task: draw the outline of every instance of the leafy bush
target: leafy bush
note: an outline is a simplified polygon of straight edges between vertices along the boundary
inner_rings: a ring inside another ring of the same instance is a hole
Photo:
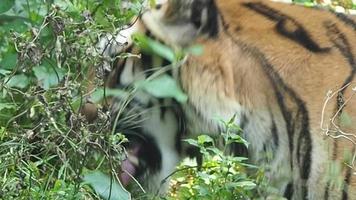
[[[174,180],[172,190],[170,194],[170,199],[200,199],[213,200],[222,199],[226,200],[233,199],[254,199],[259,198],[264,191],[263,186],[265,182],[263,171],[257,167],[248,163],[246,157],[233,156],[229,155],[229,151],[232,144],[244,145],[247,149],[249,143],[239,136],[242,130],[234,124],[236,118],[232,118],[229,122],[222,122],[227,129],[218,138],[214,139],[206,135],[199,135],[196,140],[192,139],[187,139],[186,142],[193,146],[197,147],[202,155],[202,162],[201,166],[182,164],[179,168]],[[223,149],[219,149],[218,146],[223,146]]]
[[[121,144],[126,140],[119,134],[115,134],[110,128],[110,117],[105,109],[99,108],[97,120],[93,123],[89,123],[80,112],[83,105],[91,107],[89,101],[95,103],[103,98],[104,74],[106,70],[102,68],[104,59],[100,53],[95,50],[94,46],[103,33],[110,32],[114,34],[121,28],[128,23],[133,16],[138,14],[141,7],[140,1],[132,1],[126,4],[126,8],[120,7],[121,0],[88,0],[84,1],[78,0],[69,1],[65,0],[26,0],[7,0],[1,1],[0,16],[0,132],[0,199],[98,199],[97,194],[83,182],[82,177],[87,174],[85,181],[92,182],[90,177],[95,176],[105,180],[106,176],[96,173],[89,173],[89,170],[99,170],[114,177],[119,167],[123,154]],[[129,196],[119,185],[109,184],[109,186],[117,186],[111,190],[122,191],[123,195]],[[90,70],[95,71],[96,76],[88,77]]]

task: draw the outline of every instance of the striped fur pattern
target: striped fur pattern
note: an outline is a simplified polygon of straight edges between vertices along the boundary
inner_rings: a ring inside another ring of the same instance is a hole
[[[140,185],[148,194],[153,195],[161,194],[167,191],[169,183],[169,176],[174,170],[181,159],[181,146],[180,142],[183,133],[185,133],[184,128],[183,116],[181,108],[175,100],[168,98],[157,98],[146,92],[136,87],[135,84],[152,76],[158,77],[163,73],[159,73],[161,64],[157,64],[157,59],[153,60],[151,55],[141,54],[137,48],[132,46],[132,42],[121,37],[130,37],[133,31],[142,30],[136,25],[120,33],[116,39],[112,39],[112,37],[105,37],[100,40],[97,48],[102,51],[106,57],[112,57],[122,52],[129,52],[134,55],[138,55],[119,59],[114,63],[114,68],[110,73],[107,80],[107,86],[113,88],[120,89],[128,92],[111,100],[111,108],[112,124],[116,126],[116,133],[123,133],[130,142],[124,144],[127,153],[127,157],[122,163],[120,174],[121,183],[125,186],[134,182],[133,176],[139,184],[132,184],[135,188],[133,190],[140,189],[135,186]],[[120,40],[127,41],[118,45]],[[109,65],[109,61],[105,64]]]
[[[187,104],[183,105],[188,131],[191,136],[204,132],[213,134],[218,133],[222,128],[215,118],[230,119],[233,115],[237,116],[236,123],[244,129],[243,136],[251,143],[248,152],[249,158],[256,164],[265,166],[271,184],[279,189],[280,194],[287,198],[296,200],[305,199],[332,199],[349,200],[356,199],[356,178],[355,171],[352,167],[352,156],[355,151],[356,136],[347,133],[356,134],[356,98],[351,98],[355,95],[356,79],[356,22],[354,17],[333,13],[325,10],[307,8],[300,6],[267,1],[239,0],[171,0],[155,9],[145,12],[141,18],[145,26],[159,39],[176,48],[197,44],[202,46],[204,50],[203,55],[191,55],[181,67],[179,80],[189,99]],[[272,158],[265,158],[268,152],[272,152]]]

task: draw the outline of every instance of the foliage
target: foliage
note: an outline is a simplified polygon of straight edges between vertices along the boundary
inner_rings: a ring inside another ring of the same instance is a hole
[[[246,157],[232,156],[229,154],[229,150],[232,144],[242,145],[248,147],[247,141],[240,137],[241,129],[235,125],[235,117],[227,122],[224,122],[225,131],[219,135],[222,136],[214,140],[214,139],[207,135],[201,135],[196,138],[198,139],[187,139],[186,142],[198,148],[202,156],[203,163],[199,166],[184,164],[180,166],[173,182],[172,190],[170,195],[170,199],[200,199],[213,200],[222,199],[226,200],[233,199],[255,199],[261,197],[261,193],[263,193],[263,185],[265,181],[263,171],[248,163]],[[218,146],[223,146],[223,149],[219,149]]]
[[[121,0],[85,0],[33,0],[29,1],[15,0],[1,1],[0,18],[0,159],[0,199],[98,199],[97,195],[86,183],[92,184],[94,189],[98,189],[90,177],[94,175],[103,182],[110,180],[109,189],[126,193],[119,184],[111,184],[112,180],[102,174],[92,173],[88,170],[99,170],[114,177],[122,158],[122,143],[126,141],[122,135],[114,133],[110,128],[110,117],[103,108],[99,108],[99,116],[95,123],[89,123],[80,113],[82,105],[90,101],[98,101],[103,98],[103,78],[105,71],[102,67],[104,58],[94,47],[101,35],[107,32],[115,33],[125,25],[129,23],[130,19],[140,11],[141,1],[131,1],[120,8]],[[95,70],[97,76],[88,77],[89,70]],[[81,178],[86,174],[86,182]]]
[[[319,4],[321,4],[330,8],[334,10],[340,8],[344,11],[344,9],[351,9],[356,10],[356,1],[350,0],[293,0],[294,3],[297,3],[302,4],[306,6],[312,6],[310,7],[316,6]]]
[[[120,183],[113,180],[111,178],[99,171],[94,171],[96,172],[89,173],[84,176],[84,181],[90,184],[91,184],[94,189],[102,198],[107,199],[130,199],[130,193],[123,189],[122,185],[120,185]]]

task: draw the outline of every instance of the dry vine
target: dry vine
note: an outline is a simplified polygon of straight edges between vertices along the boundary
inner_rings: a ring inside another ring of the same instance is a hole
[[[321,129],[325,135],[334,139],[338,139],[343,138],[351,142],[354,146],[353,154],[352,158],[351,163],[347,165],[353,169],[356,170],[356,133],[352,133],[344,131],[339,125],[338,121],[339,121],[342,111],[345,107],[346,105],[350,103],[351,99],[353,99],[356,94],[356,84],[351,82],[350,82],[339,89],[335,91],[329,90],[326,96],[326,99],[323,106],[322,110],[320,126]],[[332,99],[346,89],[351,87],[352,93],[347,99],[345,99],[330,119],[325,119],[325,111],[331,99]],[[351,106],[353,105],[348,105]]]

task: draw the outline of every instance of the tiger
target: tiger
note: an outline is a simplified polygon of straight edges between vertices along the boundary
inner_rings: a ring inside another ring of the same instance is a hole
[[[176,78],[188,98],[187,102],[179,105],[182,109],[186,133],[185,137],[194,137],[202,132],[215,135],[225,128],[217,122],[216,117],[226,120],[236,116],[235,123],[243,129],[242,135],[249,143],[247,154],[250,161],[258,165],[266,166],[266,175],[271,185],[278,189],[279,194],[288,199],[309,199],[313,200],[326,199],[356,199],[355,149],[356,139],[356,83],[355,79],[356,69],[356,22],[354,17],[320,8],[308,8],[299,5],[268,1],[252,0],[169,0],[153,8],[145,10],[141,15],[138,23],[154,37],[175,49],[180,49],[195,45],[202,46],[203,52],[199,55],[187,55],[179,69]],[[162,147],[166,144],[176,153],[174,164],[178,163],[181,158],[179,148],[173,148],[172,141],[181,139],[180,130],[164,135],[165,131],[171,131],[164,126],[157,126],[153,130],[148,128],[151,141]],[[171,137],[171,141],[161,145],[160,137]],[[172,164],[163,159],[158,161],[161,167]],[[161,155],[165,150],[161,148],[153,154]],[[171,122],[177,124],[178,114]],[[129,71],[134,71],[135,65],[130,65]],[[267,152],[272,152],[272,157],[266,158]],[[147,146],[146,151],[151,151],[151,146]],[[125,73],[120,72],[123,79]],[[159,135],[156,130],[164,134]]]

